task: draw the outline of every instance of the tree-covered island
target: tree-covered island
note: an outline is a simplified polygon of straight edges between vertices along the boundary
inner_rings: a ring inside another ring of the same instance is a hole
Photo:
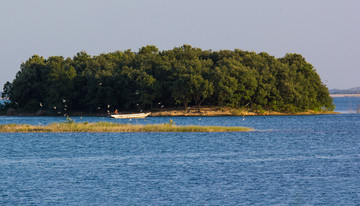
[[[227,50],[214,51],[191,47],[189,44],[169,50],[160,51],[154,46],[141,47],[137,53],[129,50],[91,56],[84,52],[79,52],[72,58],[65,58],[61,56],[52,56],[46,59],[36,54],[21,65],[20,70],[12,82],[6,82],[3,89],[2,97],[9,100],[6,106],[2,106],[4,111],[13,108],[17,112],[35,112],[41,110],[50,115],[62,115],[66,113],[77,112],[92,113],[101,112],[105,114],[116,109],[120,111],[151,111],[169,108],[182,107],[185,111],[190,107],[196,107],[199,111],[201,106],[226,108],[245,109],[252,111],[300,112],[325,110],[330,111],[334,110],[332,99],[329,95],[328,89],[321,81],[313,66],[309,63],[299,54],[287,54],[282,58],[276,58],[264,52],[259,53],[244,51],[237,49],[233,51]]]

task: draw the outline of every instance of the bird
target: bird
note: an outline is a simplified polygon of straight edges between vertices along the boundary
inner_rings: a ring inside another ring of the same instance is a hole
[[[56,110],[56,106],[54,106],[55,111]]]
[[[41,102],[40,103],[40,107],[42,107],[43,106]]]
[[[100,86],[103,84],[100,82],[99,85]]]
[[[64,99],[62,99],[63,103],[65,103],[67,101]]]
[[[108,103],[107,108],[110,108],[110,105]]]

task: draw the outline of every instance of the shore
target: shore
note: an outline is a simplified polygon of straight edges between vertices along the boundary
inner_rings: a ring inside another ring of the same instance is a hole
[[[330,111],[314,111],[310,110],[305,112],[287,112],[265,111],[252,111],[248,109],[238,109],[222,107],[201,107],[200,111],[199,113],[196,107],[191,107],[185,112],[184,108],[176,107],[178,108],[157,109],[150,112],[152,113],[148,116],[157,117],[163,117],[186,116],[274,116],[297,115],[308,115],[331,114],[339,114],[338,112]],[[72,112],[65,114],[58,115],[50,114],[45,111],[39,110],[38,112],[32,113],[17,113],[14,111],[10,113],[6,113],[5,116],[61,116],[65,115],[74,116],[96,116],[103,117],[110,116],[106,113],[100,112],[92,113],[76,112]],[[120,114],[137,113],[133,111],[120,111]]]
[[[219,108],[221,107],[202,107],[199,114],[197,108],[193,107],[188,110],[189,111],[184,111],[184,109],[182,108],[172,108],[167,110],[163,110],[155,111],[150,114],[150,116],[202,116],[274,116],[297,115],[306,115],[329,114],[339,114],[338,112],[330,111],[318,111],[318,112],[310,110],[305,112],[294,112],[296,113],[288,112],[263,111],[251,111],[247,109]]]
[[[359,97],[360,95],[360,94],[330,94],[330,97],[334,97],[332,98],[337,97]]]

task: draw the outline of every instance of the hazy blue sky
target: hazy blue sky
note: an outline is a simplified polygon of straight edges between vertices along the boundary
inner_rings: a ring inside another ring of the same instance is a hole
[[[131,49],[136,52],[143,45],[155,45],[162,50],[187,44],[204,49],[218,50],[223,49],[238,49],[260,52],[264,51],[276,57],[282,57],[287,53],[300,53],[314,66],[325,84],[330,88],[347,88],[360,86],[360,56],[360,0],[352,0],[222,0],[96,0],[0,0],[0,91],[6,81],[12,81],[21,64],[34,54],[46,57],[57,55],[67,57],[73,57],[78,51],[85,51],[92,55],[119,50]]]

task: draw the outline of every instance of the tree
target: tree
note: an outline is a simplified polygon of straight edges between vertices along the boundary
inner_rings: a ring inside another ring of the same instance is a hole
[[[190,90],[192,94],[193,98],[198,109],[199,114],[200,112],[200,107],[203,102],[205,99],[206,98],[213,94],[214,88],[212,83],[205,79],[199,74],[193,74],[191,75],[190,76]]]

